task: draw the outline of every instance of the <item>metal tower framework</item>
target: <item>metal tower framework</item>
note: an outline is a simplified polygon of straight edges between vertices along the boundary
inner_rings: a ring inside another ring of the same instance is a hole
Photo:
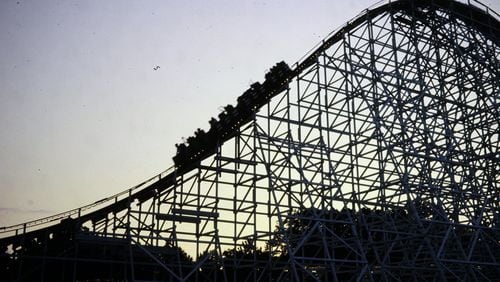
[[[335,31],[293,68],[293,75],[286,79],[287,89],[278,93],[267,93],[272,97],[266,105],[253,111],[252,120],[233,129],[230,135],[220,139],[213,155],[181,168],[177,167],[126,192],[58,217],[73,217],[40,230],[37,223],[26,224],[3,230],[13,236],[0,240],[7,252],[3,259],[11,274],[21,280],[40,276],[42,281],[55,266],[62,266],[57,277],[63,280],[107,279],[187,281],[294,281],[493,280],[500,275],[500,142],[499,15],[479,4],[436,1],[397,1],[375,5]],[[82,274],[97,263],[107,266],[96,276]],[[50,244],[61,237],[59,249]],[[39,248],[37,255],[27,252]]]

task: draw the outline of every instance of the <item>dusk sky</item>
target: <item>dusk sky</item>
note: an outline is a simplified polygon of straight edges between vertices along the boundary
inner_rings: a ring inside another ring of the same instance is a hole
[[[219,113],[223,106],[230,104],[255,81],[262,81],[266,70],[282,59],[292,65],[331,32],[377,1],[372,0],[272,1],[86,1],[45,1],[1,0],[0,8],[0,226],[10,225],[60,212],[90,203],[133,186],[173,165],[174,145],[192,134],[198,128],[208,129],[208,120]],[[483,2],[499,12],[500,0]]]

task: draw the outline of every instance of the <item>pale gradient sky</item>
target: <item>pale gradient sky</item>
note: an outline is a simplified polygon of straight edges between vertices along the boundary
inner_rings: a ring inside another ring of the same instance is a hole
[[[0,8],[0,226],[15,224],[90,203],[133,186],[171,166],[176,144],[200,127],[207,129],[209,118],[218,114],[220,107],[235,103],[237,97],[254,81],[262,81],[265,71],[278,61],[283,60],[292,65],[330,32],[377,1],[372,0],[254,1],[117,1],[83,0],[79,1],[1,0]],[[484,1],[498,10],[500,2]]]

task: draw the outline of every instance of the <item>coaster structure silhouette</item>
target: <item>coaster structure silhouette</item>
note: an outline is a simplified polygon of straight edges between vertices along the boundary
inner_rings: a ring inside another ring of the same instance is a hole
[[[255,83],[215,118],[211,119],[206,130],[199,129],[184,144],[178,144],[173,167],[134,187],[86,206],[45,218],[0,229],[0,281],[407,281],[492,281],[500,278],[500,145],[499,15],[478,1],[403,0],[378,3],[334,31],[309,53],[292,66],[280,61],[267,73],[262,83]]]

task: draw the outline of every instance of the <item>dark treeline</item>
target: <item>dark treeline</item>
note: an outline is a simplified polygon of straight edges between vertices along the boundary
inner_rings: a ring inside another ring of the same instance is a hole
[[[187,281],[262,281],[293,280],[297,278],[302,281],[349,281],[364,271],[366,277],[378,280],[403,280],[444,278],[454,280],[453,272],[466,277],[472,272],[479,272],[486,277],[496,277],[500,274],[499,269],[486,263],[499,260],[500,251],[499,245],[500,235],[493,229],[473,229],[469,227],[445,224],[447,219],[438,213],[429,213],[430,206],[413,205],[414,209],[400,208],[388,210],[325,210],[310,208],[297,211],[285,218],[283,228],[276,226],[274,234],[263,246],[257,246],[255,241],[249,240],[234,249],[228,249],[219,255],[214,252],[204,252],[196,261],[176,246],[146,247],[130,244],[128,239],[105,238],[94,236],[87,230],[75,227],[70,220],[46,235],[19,242],[14,246],[1,245],[0,270],[1,280],[42,281],[129,281],[134,279],[152,281],[178,281],[177,277],[188,277]],[[434,251],[444,249],[441,258],[447,260],[466,260],[487,262],[483,265],[447,263],[446,267],[449,271],[439,272]],[[419,220],[424,216],[427,220]]]

